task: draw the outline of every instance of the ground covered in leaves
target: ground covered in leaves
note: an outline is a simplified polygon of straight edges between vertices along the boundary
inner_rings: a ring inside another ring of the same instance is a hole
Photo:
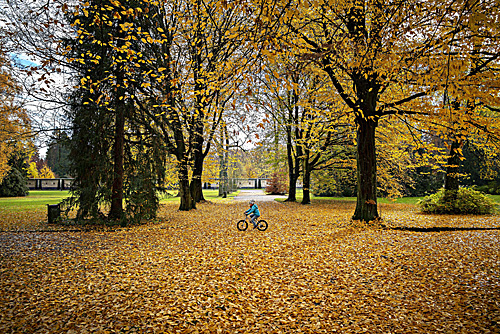
[[[15,229],[0,234],[0,333],[275,333],[451,333],[494,333],[500,331],[500,230],[477,230],[473,228],[500,228],[500,216],[435,216],[419,214],[413,206],[390,204],[380,206],[385,226],[359,226],[349,220],[355,203],[321,202],[308,206],[290,203],[263,203],[259,206],[270,227],[264,232],[251,229],[240,233],[234,225],[247,207],[245,203],[207,203],[190,212],[178,212],[175,203],[163,205],[159,221],[127,229],[87,232],[39,232],[51,229],[41,224],[29,225],[31,232]],[[461,231],[421,232],[395,230],[391,227],[461,227]]]

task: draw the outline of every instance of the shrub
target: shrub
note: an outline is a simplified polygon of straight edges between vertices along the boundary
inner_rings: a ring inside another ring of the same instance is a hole
[[[0,184],[0,197],[17,197],[26,196],[29,191],[27,184],[27,179],[25,175],[16,168],[11,168],[7,176],[3,180]]]
[[[482,186],[478,186],[476,189],[479,191],[490,194],[500,194],[500,183],[496,181],[492,181],[487,184]]]
[[[265,192],[274,195],[278,195],[276,194],[282,195],[286,193],[287,189],[286,178],[282,175],[274,172],[268,183],[265,190]]]
[[[469,188],[461,188],[457,191],[446,191],[441,189],[436,193],[425,197],[417,203],[424,213],[451,214],[488,214],[496,212],[498,204],[484,194]]]

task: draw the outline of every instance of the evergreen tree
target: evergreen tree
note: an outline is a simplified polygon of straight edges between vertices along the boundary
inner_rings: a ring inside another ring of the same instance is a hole
[[[24,196],[28,195],[29,189],[27,185],[27,175],[26,170],[28,166],[27,161],[27,155],[23,152],[15,152],[10,158],[8,162],[10,168],[7,174],[4,178],[0,183],[0,197],[15,197]]]
[[[125,11],[120,7],[115,6],[115,2],[106,0],[93,0],[76,15],[70,17],[71,23],[79,29],[78,38],[67,41],[69,52],[68,56],[72,62],[80,80],[80,86],[71,95],[71,109],[68,115],[73,124],[73,134],[70,143],[70,173],[74,178],[70,203],[78,206],[78,218],[102,216],[100,204],[108,204],[110,208],[108,218],[126,223],[126,218],[149,218],[155,216],[158,205],[157,185],[161,184],[164,173],[164,162],[160,155],[161,148],[155,138],[147,135],[137,121],[142,118],[135,108],[133,100],[140,74],[131,70],[122,48],[129,39],[128,23],[134,19],[134,11]],[[126,5],[131,9],[136,9],[141,4],[130,0]],[[122,207],[125,200],[126,208]]]
[[[69,139],[68,135],[63,131],[58,137],[60,137],[50,143],[46,154],[46,158],[45,160],[47,165],[57,177],[69,177]]]

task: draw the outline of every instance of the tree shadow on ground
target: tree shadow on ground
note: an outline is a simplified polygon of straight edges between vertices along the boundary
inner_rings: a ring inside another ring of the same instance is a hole
[[[500,227],[444,227],[403,227],[399,226],[401,227],[387,227],[384,229],[391,230],[403,231],[418,232],[434,232],[455,231],[472,231],[495,230],[500,230]]]

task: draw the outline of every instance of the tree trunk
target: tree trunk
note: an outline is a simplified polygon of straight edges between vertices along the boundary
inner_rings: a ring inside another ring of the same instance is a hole
[[[447,163],[445,179],[445,198],[447,198],[447,201],[454,201],[457,197],[457,193],[459,189],[459,175],[460,161],[461,155],[458,150],[462,145],[461,141],[455,140],[452,143],[450,150],[450,154],[448,158]]]
[[[185,143],[184,134],[180,126],[174,127],[173,128],[174,133],[173,133],[176,143],[175,155],[177,159],[178,163],[179,194],[180,198],[180,203],[179,210],[183,211],[187,211],[196,208],[195,202],[192,197],[189,184],[189,178],[188,165],[189,159],[187,155],[187,152]]]
[[[225,161],[225,156],[223,152],[219,157],[219,158],[221,162],[221,168],[219,172],[219,193],[218,195],[223,197],[224,198],[226,197],[227,193],[227,189],[225,188],[227,176],[227,167]]]
[[[460,160],[461,156],[458,150],[462,145],[460,141],[454,140],[451,145],[450,154],[448,158],[447,163],[445,179],[445,190],[453,190],[458,191],[459,187],[459,174]]]
[[[121,219],[123,215],[123,197],[124,161],[124,147],[125,125],[125,107],[124,103],[117,103],[116,112],[114,143],[113,154],[114,170],[111,199],[111,206],[109,214],[109,219]]]
[[[287,202],[296,202],[296,184],[298,177],[293,173],[289,173],[289,183],[288,198],[284,201]]]
[[[356,122],[358,127],[357,132],[357,202],[355,212],[352,219],[356,220],[371,221],[379,217],[377,209],[377,201],[376,192],[377,188],[376,177],[376,159],[375,134],[377,122],[373,120],[369,120],[359,117]]]
[[[287,144],[287,151],[289,175],[289,182],[288,197],[285,201],[292,202],[296,202],[296,183],[300,173],[300,161],[302,153],[300,145],[296,145],[296,149],[295,160],[293,156],[293,136],[295,139],[296,143],[300,136],[300,130],[298,125],[299,113],[299,104],[298,106],[299,96],[296,90],[289,91],[289,100],[294,108],[289,109],[288,120],[288,125],[286,126]],[[293,82],[298,84],[298,80],[297,76],[292,76]]]
[[[311,203],[310,194],[310,179],[311,171],[307,159],[305,159],[303,169],[303,198],[301,204],[309,204]]]
[[[194,153],[194,160],[192,180],[191,179],[190,187],[191,195],[194,201],[197,203],[205,200],[203,195],[202,186],[202,178],[203,168],[204,156],[202,150],[202,145],[197,144],[197,147]]]
[[[116,86],[115,95],[113,96],[115,104],[115,126],[113,154],[113,160],[114,164],[113,169],[113,180],[111,192],[111,205],[108,217],[111,219],[121,219],[123,216],[123,200],[124,170],[124,155],[125,133],[125,114],[127,106],[125,100],[125,88],[124,83],[125,77],[124,68],[119,64],[114,73],[116,76]],[[123,38],[125,34],[123,30],[118,30],[118,40],[117,45],[120,47],[125,44]],[[118,23],[122,23],[124,22],[121,18]]]
[[[193,174],[193,178],[190,183],[190,189],[191,195],[194,201],[197,203],[204,201],[205,201],[203,194],[202,187],[201,175],[194,175],[194,172]]]
[[[179,210],[184,211],[188,211],[196,208],[195,202],[192,197],[190,189],[188,173],[188,167],[186,161],[181,161],[179,164],[179,185],[180,203]]]
[[[219,158],[221,166],[219,174],[219,195],[226,199],[228,188],[228,157],[229,141],[227,127],[224,123],[221,129],[221,153],[219,154]]]
[[[298,159],[293,159],[292,151],[291,132],[287,130],[287,154],[289,181],[288,198],[284,201],[289,202],[296,202],[296,184],[298,177]]]

